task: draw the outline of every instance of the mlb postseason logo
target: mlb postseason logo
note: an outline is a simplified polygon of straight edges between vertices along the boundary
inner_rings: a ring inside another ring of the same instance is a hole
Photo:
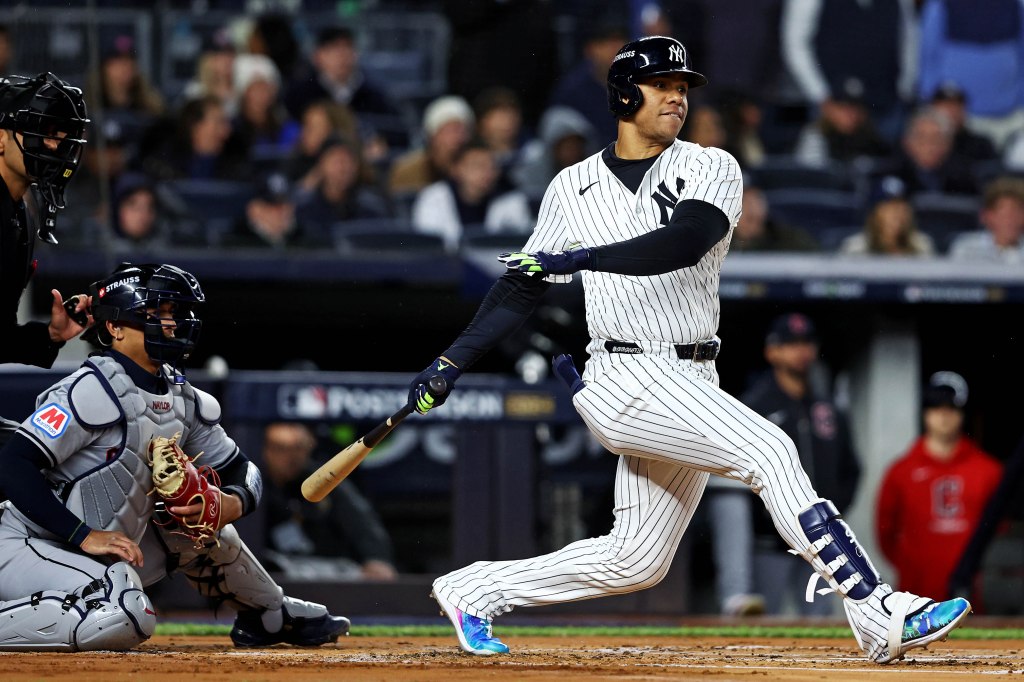
[[[31,419],[32,425],[43,432],[50,438],[55,439],[63,434],[67,427],[70,417],[69,413],[60,406],[54,403],[50,403],[37,410],[33,415]]]

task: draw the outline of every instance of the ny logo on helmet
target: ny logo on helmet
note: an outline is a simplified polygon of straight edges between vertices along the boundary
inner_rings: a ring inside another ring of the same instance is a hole
[[[684,62],[684,52],[682,46],[676,45],[670,45],[669,48],[669,56],[670,60],[681,62]]]

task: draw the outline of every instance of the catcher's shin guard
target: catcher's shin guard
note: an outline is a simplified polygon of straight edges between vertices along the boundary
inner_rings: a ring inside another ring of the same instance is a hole
[[[24,598],[0,603],[0,651],[58,651],[127,650],[148,639],[155,629],[155,614],[136,573],[127,563],[119,562],[109,567],[103,577],[71,594],[57,591],[43,591]]]
[[[219,531],[219,544],[210,542],[208,546],[197,550],[189,545],[181,548],[180,561],[181,569],[190,583],[204,596],[209,597],[238,609],[280,609],[283,597],[283,591],[253,555],[232,525],[228,525]]]

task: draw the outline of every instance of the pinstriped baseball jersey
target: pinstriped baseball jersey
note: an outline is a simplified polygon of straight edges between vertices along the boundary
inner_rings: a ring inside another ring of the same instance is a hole
[[[585,246],[598,246],[635,238],[667,224],[678,201],[692,198],[710,203],[722,210],[730,222],[729,233],[694,266],[654,277],[642,277],[583,271],[588,327],[592,339],[609,339],[634,342],[651,341],[686,343],[712,338],[718,328],[720,312],[718,289],[720,269],[741,210],[742,178],[738,164],[728,152],[677,140],[658,157],[634,195],[609,169],[599,153],[560,172],[548,188],[541,205],[537,226],[523,251],[559,251],[577,241]],[[569,276],[550,276],[550,282],[568,282]]]

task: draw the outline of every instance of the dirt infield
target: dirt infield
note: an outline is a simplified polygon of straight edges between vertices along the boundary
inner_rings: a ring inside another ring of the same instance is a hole
[[[362,681],[425,680],[538,680],[567,679],[608,680],[702,679],[770,679],[774,681],[920,679],[924,681],[963,680],[976,675],[1020,678],[1024,673],[1023,642],[1016,640],[975,641],[961,640],[937,644],[928,650],[916,650],[902,663],[890,666],[871,665],[857,655],[852,640],[790,639],[742,639],[599,637],[515,637],[508,641],[514,653],[505,656],[473,657],[459,653],[452,638],[345,638],[335,645],[315,649],[275,648],[238,651],[223,637],[157,637],[134,651],[121,653],[0,653],[0,680],[74,679],[78,682],[136,680],[243,680],[247,682],[338,679]]]

